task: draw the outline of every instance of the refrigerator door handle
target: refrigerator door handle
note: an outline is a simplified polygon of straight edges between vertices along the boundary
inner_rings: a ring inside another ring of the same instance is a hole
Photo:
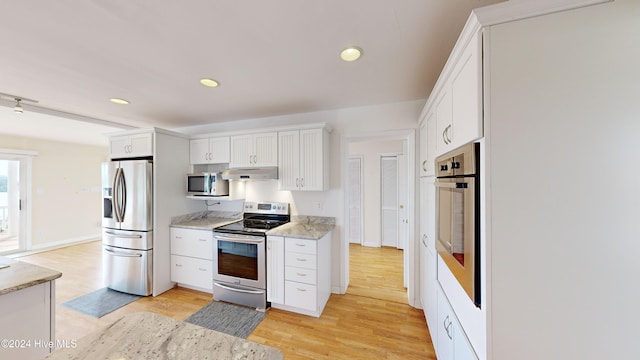
[[[113,237],[123,238],[138,239],[142,238],[142,236],[140,235],[131,235],[117,234],[112,232],[106,231],[105,230],[105,234],[106,234]]]
[[[121,167],[120,172],[120,181],[121,193],[119,190],[121,204],[120,215],[121,217],[120,222],[124,222],[126,207],[127,196],[126,189],[126,180],[124,174],[124,169],[123,171]]]
[[[117,167],[113,179],[113,206],[112,204],[115,220],[117,222],[121,222],[120,217],[119,210],[119,174],[121,170],[121,168]]]
[[[138,253],[133,254],[131,253],[118,252],[110,249],[105,249],[106,252],[112,254],[110,255],[125,257],[142,257],[142,254]]]

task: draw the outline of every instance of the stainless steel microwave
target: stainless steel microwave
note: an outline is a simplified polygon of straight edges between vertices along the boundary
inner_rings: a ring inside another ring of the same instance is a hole
[[[220,173],[193,173],[187,175],[187,192],[189,195],[202,196],[224,196],[229,195],[229,189],[228,180],[223,180]]]

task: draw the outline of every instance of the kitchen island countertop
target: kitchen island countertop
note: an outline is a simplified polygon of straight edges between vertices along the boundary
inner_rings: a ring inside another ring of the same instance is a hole
[[[0,256],[0,265],[10,265],[0,269],[0,295],[2,295],[40,284],[45,282],[54,280],[62,276],[61,272],[24,262],[15,260]]]
[[[267,232],[267,235],[276,236],[291,237],[314,240],[319,240],[335,228],[335,218],[331,217],[307,216],[299,216],[291,216],[291,222],[277,227]]]
[[[177,320],[161,315],[148,312],[140,312],[127,315],[104,328],[79,339],[75,348],[66,348],[55,351],[44,359],[56,360],[61,359],[176,359],[253,359],[276,360],[284,359],[282,353],[277,349],[236,337]]]

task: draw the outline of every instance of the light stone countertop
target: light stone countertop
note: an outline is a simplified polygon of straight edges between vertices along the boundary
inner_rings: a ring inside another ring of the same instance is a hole
[[[138,312],[127,315],[104,328],[83,337],[77,341],[77,347],[60,349],[48,355],[45,359],[57,360],[64,359],[106,359],[110,360],[121,359],[170,359],[174,360],[211,359],[223,360],[250,359],[275,360],[283,359],[282,353],[277,349],[236,337],[177,320],[158,314],[147,312]]]
[[[319,240],[320,239],[335,228],[335,217],[301,216],[291,216],[291,222],[277,227],[267,232],[267,235],[290,237],[315,240]]]
[[[211,230],[217,227],[225,225],[236,221],[242,218],[243,214],[240,212],[208,211],[207,211],[179,216],[172,218],[171,227],[175,227],[199,230]]]
[[[58,271],[42,267],[21,261],[19,261],[0,256],[0,265],[9,265],[9,267],[0,268],[0,295],[2,295],[40,284],[49,281],[62,277],[62,273]]]

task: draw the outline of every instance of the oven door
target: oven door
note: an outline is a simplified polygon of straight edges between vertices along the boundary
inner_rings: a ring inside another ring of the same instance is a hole
[[[214,282],[220,282],[254,288],[262,289],[266,289],[266,278],[265,274],[266,270],[265,259],[265,238],[263,235],[255,236],[236,234],[220,233],[214,232],[213,277]]]
[[[438,178],[435,183],[437,191],[436,196],[436,210],[437,238],[436,247],[439,255],[474,303],[478,306],[480,305],[479,277],[477,276],[479,268],[479,247],[475,240],[479,240],[477,225],[479,224],[476,217],[476,179],[472,177],[456,177],[454,178]]]

